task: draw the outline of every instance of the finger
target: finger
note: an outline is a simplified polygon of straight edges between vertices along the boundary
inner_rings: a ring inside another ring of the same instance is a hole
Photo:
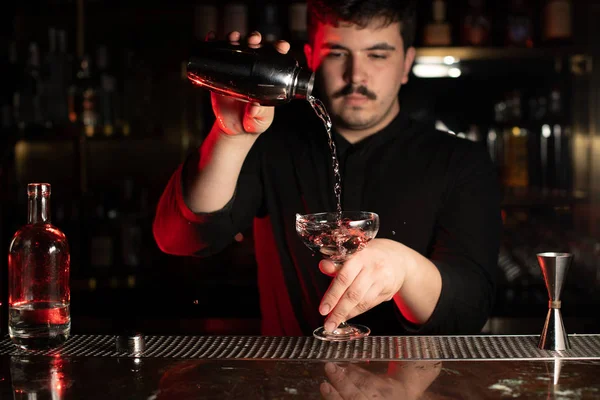
[[[236,31],[235,31],[228,33],[227,37],[230,42],[234,44],[239,44],[240,38],[241,40],[241,36],[240,32]]]
[[[361,399],[365,398],[355,384],[350,380],[345,371],[345,369],[334,363],[329,362],[325,366],[325,374],[334,391],[343,399]]]
[[[325,330],[332,332],[340,323],[348,320],[348,314],[361,302],[373,283],[371,274],[365,270],[361,270],[361,271],[337,302],[328,316],[325,323]],[[338,274],[338,278],[342,274],[343,270]],[[329,302],[329,299],[324,300]],[[327,292],[325,296],[327,298]]]
[[[249,133],[261,133],[267,129],[269,125],[273,118],[274,112],[274,107],[266,107],[258,105],[248,103],[246,107],[245,113],[243,119],[243,126],[245,131]]]
[[[281,53],[285,54],[290,50],[291,46],[287,41],[281,40],[279,40],[275,42],[275,48]]]
[[[261,112],[263,108],[263,107],[258,104],[256,104],[248,103],[246,113],[247,116],[251,118],[261,118]]]
[[[323,382],[320,386],[320,392],[322,397],[327,400],[343,400],[343,399],[337,391],[332,385],[327,382]]]
[[[248,45],[258,45],[260,44],[262,39],[262,35],[257,31],[253,31],[248,37],[247,39]]]
[[[338,270],[338,268],[335,263],[329,260],[323,259],[319,262],[319,267],[320,271],[326,275],[333,277],[337,274]]]
[[[355,316],[363,314],[383,301],[383,297],[381,297],[381,289],[382,285],[378,282],[374,282],[363,297],[362,299],[353,309],[348,312],[347,319],[349,320],[355,317]]]
[[[360,271],[360,264],[348,264],[343,266],[332,281],[320,304],[319,311],[322,315],[326,315],[335,307],[342,296],[353,282]]]

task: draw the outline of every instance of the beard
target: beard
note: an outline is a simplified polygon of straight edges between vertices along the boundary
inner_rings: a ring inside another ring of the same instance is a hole
[[[372,100],[368,100],[364,105],[359,106],[345,105],[341,102],[334,107],[330,107],[330,112],[333,123],[341,128],[349,130],[366,130],[375,126],[388,117],[394,108],[395,102],[393,101],[386,105],[380,101],[376,102]]]
[[[332,115],[332,119],[336,125],[346,129],[357,130],[367,129],[377,124],[381,118],[372,112],[369,112],[362,107],[357,106],[343,107],[338,113],[334,111]]]

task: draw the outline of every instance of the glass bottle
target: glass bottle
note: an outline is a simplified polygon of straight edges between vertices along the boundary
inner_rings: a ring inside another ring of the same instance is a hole
[[[524,192],[529,186],[529,154],[528,149],[529,135],[528,130],[523,123],[522,114],[522,96],[520,90],[515,90],[508,95],[507,102],[508,118],[503,135],[505,140],[504,167],[504,184],[506,188],[516,193]]]
[[[279,10],[276,2],[267,2],[262,8],[258,18],[259,30],[265,43],[273,43],[280,39],[282,35],[282,31],[279,19]]]
[[[218,34],[219,16],[219,11],[215,1],[203,1],[203,2],[194,6],[194,36],[196,40],[206,40],[207,35],[211,32]]]
[[[43,85],[40,63],[40,53],[38,45],[35,41],[29,44],[29,53],[27,63],[25,67],[22,83],[22,86],[18,92],[18,99],[15,105],[18,124],[20,130],[25,131],[27,135],[34,135],[39,132],[43,125],[43,119],[41,103],[41,96]]]
[[[96,91],[98,86],[96,80],[96,76],[92,73],[91,58],[85,54],[80,61],[78,67],[73,83],[69,90],[69,118],[71,122],[79,124],[87,137],[93,137],[97,132],[98,127],[97,100],[97,95]]]
[[[462,44],[466,46],[483,46],[489,44],[491,35],[491,25],[489,16],[485,13],[485,5],[484,0],[468,0],[468,8],[463,20],[461,34]]]
[[[429,23],[425,25],[424,30],[423,44],[426,46],[448,46],[452,45],[452,27],[447,18],[447,4],[445,0],[433,0],[432,5],[432,19]]]
[[[248,6],[245,2],[241,1],[236,1],[230,2],[224,5],[223,14],[223,37],[233,31],[238,31],[242,38],[247,36],[248,32]]]
[[[112,70],[111,62],[108,48],[104,45],[97,47],[97,59],[96,64],[99,78],[98,87],[96,91],[97,99],[97,111],[99,130],[107,137],[114,137],[115,133],[117,105],[116,106],[117,98],[116,94],[117,84],[117,80]]]
[[[14,344],[25,349],[33,349],[52,348],[66,341],[69,336],[71,324],[70,315],[70,249],[64,233],[50,223],[50,204],[51,186],[47,183],[32,183],[27,186],[28,196],[28,223],[16,232],[10,245],[8,258],[9,278],[9,334]]]
[[[545,42],[559,45],[562,44],[569,44],[572,40],[573,31],[572,22],[572,0],[546,0],[543,10],[543,37]]]
[[[533,31],[533,13],[529,4],[524,0],[511,0],[510,5],[506,28],[506,36],[507,46],[514,47],[526,47],[530,48],[534,46]]]
[[[302,44],[308,40],[307,31],[307,2],[295,0],[289,5],[288,12],[289,29],[290,31],[289,35],[292,42],[298,42]]]
[[[547,130],[553,141],[553,146],[554,176],[554,193],[564,195],[571,191],[572,187],[572,152],[571,147],[572,133],[567,112],[566,104],[564,95],[565,93],[563,85],[559,82],[556,82],[551,89],[549,97],[549,108]]]

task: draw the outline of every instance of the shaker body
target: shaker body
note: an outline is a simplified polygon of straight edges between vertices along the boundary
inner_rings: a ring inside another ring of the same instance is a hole
[[[274,106],[287,103],[294,99],[305,99],[309,97],[312,91],[314,80],[314,74],[310,71],[300,67],[296,59],[290,54],[281,54],[273,46],[253,47],[234,45],[227,43],[210,41],[199,44],[189,59],[187,67],[187,75],[189,80],[196,85],[206,88],[214,92],[241,100],[267,106]]]

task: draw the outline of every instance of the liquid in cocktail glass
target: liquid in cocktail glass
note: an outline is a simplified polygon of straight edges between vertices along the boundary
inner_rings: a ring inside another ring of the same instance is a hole
[[[296,232],[308,248],[319,253],[325,258],[331,260],[338,268],[354,254],[364,249],[369,241],[376,237],[379,227],[379,217],[376,213],[360,211],[342,211],[341,213],[335,212],[330,212],[296,215]],[[362,338],[370,334],[370,329],[366,326],[342,322],[334,331],[330,332],[325,330],[323,326],[316,329],[312,335],[319,339],[329,341],[344,341]]]

